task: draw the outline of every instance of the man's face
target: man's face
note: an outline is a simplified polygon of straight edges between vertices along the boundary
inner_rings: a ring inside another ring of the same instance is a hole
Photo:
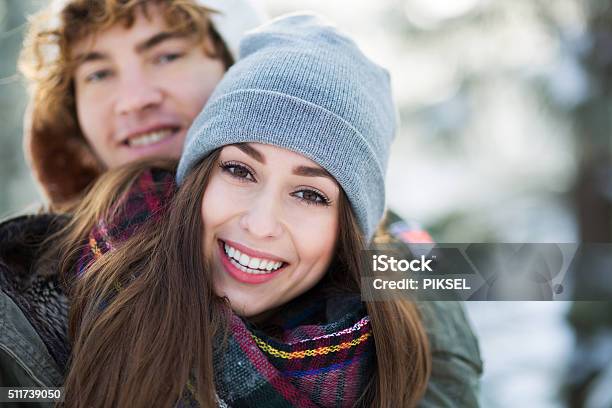
[[[206,102],[225,71],[223,61],[206,56],[203,43],[196,44],[192,37],[172,34],[164,21],[160,10],[151,6],[148,19],[141,14],[137,15],[134,25],[129,29],[117,25],[75,44],[72,56],[83,62],[78,64],[74,76],[78,120],[83,134],[103,164],[109,169],[139,159],[153,157],[180,158],[187,130]]]

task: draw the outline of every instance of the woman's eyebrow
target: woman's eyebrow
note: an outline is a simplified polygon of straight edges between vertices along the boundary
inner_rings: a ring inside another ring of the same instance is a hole
[[[293,169],[293,175],[312,177],[325,177],[330,179],[335,180],[331,175],[331,174],[324,169],[315,167],[303,166],[298,166]]]
[[[305,166],[297,166],[293,168],[293,173],[294,175],[310,177],[325,177],[330,179],[335,180],[331,174],[324,169],[316,167]],[[262,154],[248,143],[239,143],[234,145],[236,147],[262,164],[266,164],[265,158]]]
[[[264,156],[258,151],[247,143],[239,143],[234,145],[236,146],[236,147],[259,162],[263,164],[267,163],[266,162]]]

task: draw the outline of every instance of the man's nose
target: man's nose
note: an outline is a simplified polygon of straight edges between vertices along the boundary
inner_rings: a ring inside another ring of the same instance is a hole
[[[243,214],[240,219],[240,226],[246,231],[254,237],[259,239],[276,238],[282,236],[283,228],[281,218],[281,214],[282,210],[278,199],[273,198],[270,194],[263,193],[249,203],[249,208]]]
[[[133,70],[126,74],[120,84],[116,102],[116,113],[122,115],[133,113],[138,113],[152,108],[161,104],[163,100],[163,91],[152,81],[148,79],[144,72],[140,70]]]

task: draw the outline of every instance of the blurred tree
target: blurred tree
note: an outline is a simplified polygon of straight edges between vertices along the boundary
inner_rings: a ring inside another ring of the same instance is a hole
[[[579,148],[577,152],[579,160],[578,174],[573,192],[581,243],[612,243],[612,237],[612,83],[612,0],[591,0],[583,3],[586,20],[586,34],[588,46],[579,55],[580,61],[589,78],[590,91],[587,97],[571,111]],[[590,302],[578,301],[573,304],[568,317],[576,336],[575,348],[568,370],[566,392],[568,406],[574,408],[601,406],[609,406],[611,402],[612,377],[605,379],[605,374],[612,361],[612,302]],[[587,279],[588,275],[609,274],[612,254],[597,257],[580,257],[575,269],[578,273],[575,290],[578,298],[588,299],[590,294],[602,289],[592,286],[594,279]]]
[[[25,89],[22,78],[17,71],[16,63],[21,48],[26,22],[26,17],[32,10],[33,6],[31,0],[0,0],[0,122],[2,126],[0,137],[0,217],[5,216],[8,212],[12,212],[34,198],[35,194],[29,181],[21,148],[23,115],[26,103]]]
[[[587,14],[588,35],[592,46],[582,56],[582,63],[589,75],[592,84],[590,96],[574,110],[576,134],[580,142],[580,149],[578,153],[580,158],[579,178],[576,184],[575,193],[581,237],[584,242],[612,242],[612,170],[610,156],[611,152],[612,122],[612,2],[608,0],[592,0],[585,3]]]

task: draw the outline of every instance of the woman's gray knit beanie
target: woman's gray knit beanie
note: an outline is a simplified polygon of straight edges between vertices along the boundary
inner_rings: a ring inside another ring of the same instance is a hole
[[[385,206],[385,176],[390,146],[395,134],[395,113],[387,71],[370,61],[351,40],[321,18],[311,14],[291,14],[276,19],[246,34],[240,45],[240,58],[224,77],[189,130],[177,174],[179,185],[191,169],[213,150],[225,145],[246,142],[271,144],[297,152],[314,161],[333,175],[347,195],[366,239],[371,239],[382,217]]]

